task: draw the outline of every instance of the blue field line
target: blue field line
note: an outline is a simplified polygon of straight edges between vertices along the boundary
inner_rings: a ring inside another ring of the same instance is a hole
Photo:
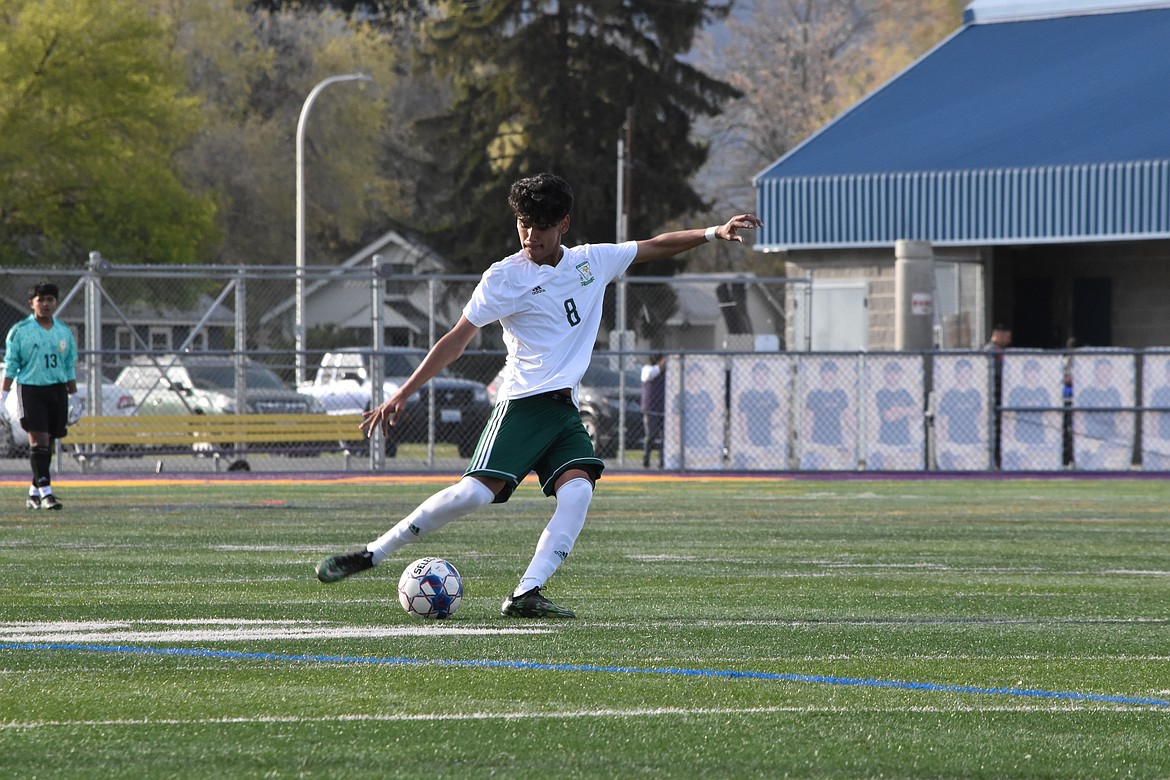
[[[164,648],[118,645],[100,645],[69,643],[0,643],[0,650],[66,651],[191,657],[236,660],[413,666],[431,666],[644,675],[670,675],[692,677],[776,681],[873,688],[1077,701],[1170,708],[1170,700],[1147,697],[1047,690],[1017,687],[988,687],[851,677],[676,667],[641,667],[583,664],[555,664],[520,661],[437,659],[417,659],[401,657],[371,657],[307,654],[283,654],[218,650],[203,648]]]

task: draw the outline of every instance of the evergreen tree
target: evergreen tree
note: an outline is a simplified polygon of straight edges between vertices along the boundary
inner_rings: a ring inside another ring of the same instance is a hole
[[[611,241],[615,238],[617,174],[616,148],[625,123],[630,119],[631,205],[628,237],[644,237],[672,218],[703,206],[689,180],[706,158],[706,145],[690,136],[693,118],[716,113],[721,103],[739,93],[681,60],[704,22],[726,13],[727,5],[694,0],[665,3],[654,0],[589,0],[571,3],[535,3],[518,0],[446,1],[435,3],[421,28],[421,58],[451,88],[451,109],[427,121],[424,133],[436,151],[438,188],[449,194],[431,241],[460,270],[475,271],[516,249],[516,235],[505,197],[513,179],[547,170],[563,175],[574,187],[576,203],[568,241],[575,243]]]

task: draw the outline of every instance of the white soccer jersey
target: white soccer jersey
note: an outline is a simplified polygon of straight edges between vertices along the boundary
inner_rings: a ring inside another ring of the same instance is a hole
[[[524,397],[570,387],[576,404],[578,383],[588,367],[599,329],[606,286],[623,274],[636,257],[637,242],[631,241],[620,244],[596,244],[562,248],[563,254],[557,266],[538,265],[519,252],[492,265],[483,276],[462,313],[472,324],[481,328],[499,319],[502,325],[507,353],[506,363],[496,401]]]

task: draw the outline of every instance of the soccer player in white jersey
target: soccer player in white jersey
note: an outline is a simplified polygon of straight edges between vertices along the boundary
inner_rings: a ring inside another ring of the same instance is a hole
[[[0,391],[0,409],[15,414],[28,434],[32,480],[26,505],[31,509],[61,510],[62,504],[52,491],[50,471],[53,439],[63,438],[67,433],[68,397],[77,392],[75,369],[77,350],[72,331],[54,317],[58,302],[59,288],[48,281],[35,284],[29,291],[28,300],[33,314],[12,326],[6,338],[5,372]],[[8,410],[8,396],[15,382],[15,411]]]
[[[570,185],[558,176],[546,173],[515,181],[509,194],[521,250],[489,267],[454,327],[438,340],[410,378],[385,403],[365,414],[361,427],[369,433],[377,426],[385,433],[398,421],[411,395],[462,354],[479,329],[499,320],[508,354],[495,406],[461,481],[430,497],[381,537],[362,549],[321,560],[315,572],[322,582],[331,583],[379,564],[401,547],[489,503],[504,503],[529,472],[536,471],[545,495],[556,496],[556,509],[537,543],[536,552],[514,591],[504,599],[500,612],[505,616],[574,618],[575,613],[544,598],[541,589],[571,551],[582,528],[595,484],[604,469],[580,420],[576,387],[590,362],[601,320],[605,288],[632,264],[668,258],[712,240],[743,242],[739,231],[762,226],[758,217],[743,213],[718,226],[665,233],[647,240],[566,247],[561,241],[569,229],[573,197]]]

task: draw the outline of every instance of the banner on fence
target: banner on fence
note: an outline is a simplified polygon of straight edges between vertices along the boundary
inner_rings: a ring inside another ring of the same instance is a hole
[[[918,355],[906,356],[869,356],[865,362],[866,398],[870,399],[871,406],[866,410],[866,469],[871,470],[921,470],[925,462],[924,390],[923,359]]]
[[[1024,353],[1016,354],[1007,353],[1002,360],[1002,411],[1000,431],[1001,468],[1006,471],[1048,471],[1063,468],[1063,418],[1061,389],[1065,362],[1061,355]]]
[[[797,444],[799,468],[803,470],[851,470],[857,468],[858,434],[857,396],[859,374],[857,360],[849,356],[816,355],[801,358],[798,364],[797,375],[796,417],[799,421]]]
[[[944,471],[982,470],[991,466],[988,430],[988,404],[989,376],[987,356],[982,354],[942,354],[935,356],[933,362],[935,443],[937,467]]]
[[[726,380],[723,357],[716,355],[691,355],[684,358],[672,357],[667,361],[667,412],[664,436],[664,461],[666,469],[723,469],[726,433]]]
[[[1077,470],[1127,470],[1131,464],[1136,415],[1132,408],[1136,398],[1133,354],[1085,353],[1073,357],[1073,426],[1074,462]]]
[[[1145,354],[1142,359],[1143,395],[1143,405],[1151,410],[1143,414],[1142,431],[1142,469],[1149,471],[1170,471],[1170,353]]]
[[[790,468],[789,459],[791,378],[792,360],[786,355],[765,354],[736,356],[731,359],[730,392],[730,421],[729,454],[732,467],[738,469],[765,469],[786,470]]]

